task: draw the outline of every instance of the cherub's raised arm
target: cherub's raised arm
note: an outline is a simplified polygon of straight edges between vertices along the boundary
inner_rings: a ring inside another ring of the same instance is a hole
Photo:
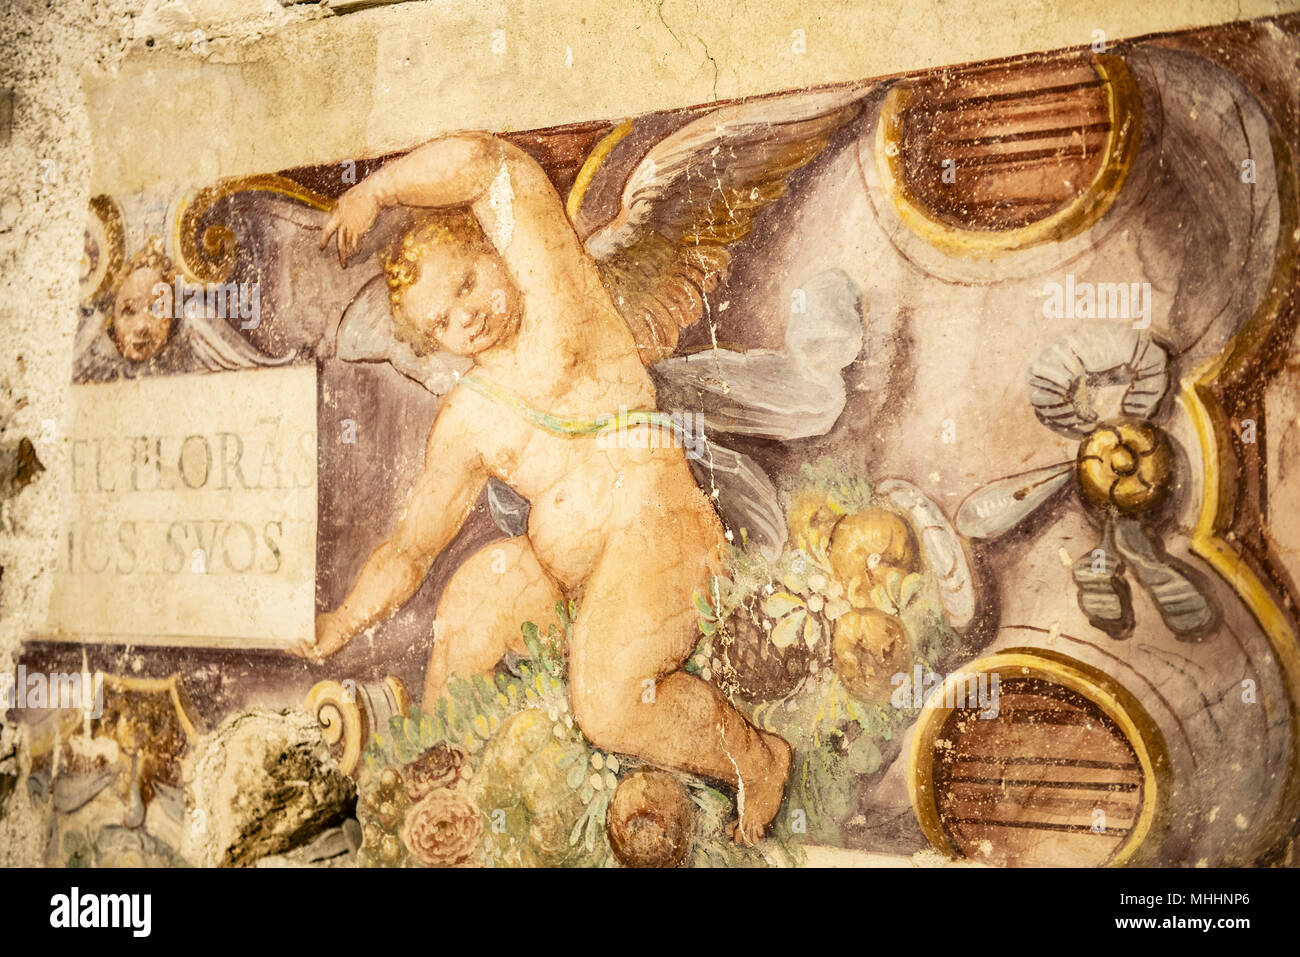
[[[335,612],[318,616],[315,643],[301,643],[295,650],[304,656],[319,660],[342,648],[355,634],[395,613],[419,588],[432,563],[460,529],[488,478],[474,445],[472,432],[467,428],[456,396],[451,396],[441,410],[429,437],[423,470],[415,484],[392,535],[372,553],[360,571],[350,593]]]
[[[459,133],[444,136],[426,143],[400,158],[388,164],[368,178],[367,182],[382,206],[401,205],[423,207],[453,206],[476,202],[487,193],[505,157],[505,142],[487,133]]]
[[[554,296],[556,289],[572,288],[574,280],[594,270],[569,220],[562,201],[546,173],[527,153],[497,137],[482,131],[444,135],[385,165],[342,197],[322,236],[322,247],[336,231],[341,260],[353,253],[381,207],[399,205],[415,207],[470,206],[525,295]]]

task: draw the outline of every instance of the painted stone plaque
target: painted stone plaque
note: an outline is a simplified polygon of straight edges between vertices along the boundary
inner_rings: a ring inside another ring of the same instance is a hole
[[[51,602],[50,635],[92,642],[239,647],[286,647],[308,630],[314,617],[316,496],[316,376],[310,367],[181,376],[75,386],[76,419],[71,441],[70,515]]]

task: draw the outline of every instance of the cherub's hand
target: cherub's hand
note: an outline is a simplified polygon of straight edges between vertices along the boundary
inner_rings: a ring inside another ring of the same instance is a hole
[[[317,616],[315,624],[315,634],[313,640],[303,639],[286,649],[289,654],[304,658],[317,664],[323,663],[324,659],[337,652],[347,643],[348,639],[339,628],[334,613],[322,613]]]
[[[362,181],[340,197],[332,214],[322,231],[320,246],[324,250],[332,235],[336,234],[340,265],[346,265],[347,258],[356,252],[363,237],[373,224],[380,208],[380,203],[377,195],[368,182]]]

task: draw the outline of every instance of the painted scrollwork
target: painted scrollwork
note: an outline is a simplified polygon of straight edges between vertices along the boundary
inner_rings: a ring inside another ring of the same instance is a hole
[[[304,706],[320,725],[326,743],[331,749],[342,772],[354,776],[360,772],[361,758],[374,735],[382,728],[386,728],[390,717],[404,715],[411,704],[405,688],[399,679],[391,676],[374,685],[360,684],[351,680],[318,682],[308,693]]]
[[[334,206],[331,200],[283,176],[271,174],[228,179],[201,190],[180,208],[177,215],[175,243],[178,265],[186,275],[198,281],[215,283],[226,282],[233,273],[241,251],[240,239],[233,225],[234,218],[222,214],[229,212],[226,201],[241,194],[272,194],[285,197],[317,210],[329,210]]]

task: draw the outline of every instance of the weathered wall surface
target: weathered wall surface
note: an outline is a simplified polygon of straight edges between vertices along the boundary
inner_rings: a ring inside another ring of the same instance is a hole
[[[148,53],[146,38],[201,24],[240,43],[321,12],[311,7],[302,10],[249,0],[191,3],[197,15],[185,16],[185,5],[111,1],[50,5],[32,2],[6,3],[0,13],[0,202],[0,445],[16,454],[6,458],[5,497],[0,507],[0,669],[12,670],[20,642],[45,615],[51,584],[48,574],[58,526],[60,480],[67,466],[66,446],[58,440],[66,427],[65,400],[76,320],[77,280],[94,159],[82,71],[89,68],[114,75],[132,47]],[[13,801],[0,823],[0,860],[12,864],[39,863],[44,829],[27,802]],[[0,787],[6,793],[24,766],[23,749],[14,728],[0,731]],[[19,470],[16,451],[22,438],[29,439],[44,470],[19,492],[13,477]],[[127,124],[142,130],[148,113],[140,112]]]
[[[184,184],[405,149],[442,131],[467,127],[511,131],[634,113],[1092,42],[1100,29],[1108,40],[1296,10],[1289,0],[1189,0],[1148,6],[1117,0],[1095,3],[908,2],[720,5],[674,0],[630,4],[616,10],[598,0],[536,3],[410,2],[340,14],[326,2],[282,5],[274,0],[104,0],[54,5],[18,0],[0,10],[0,496],[0,671],[11,669],[21,642],[45,617],[68,458],[66,396],[77,317],[77,280],[87,202],[96,192],[128,192],[163,183]],[[13,801],[0,818],[0,864],[39,863],[44,827],[26,802]],[[0,801],[5,800],[24,768],[23,743],[15,728],[0,728]],[[25,438],[40,464],[39,472],[20,443]]]

